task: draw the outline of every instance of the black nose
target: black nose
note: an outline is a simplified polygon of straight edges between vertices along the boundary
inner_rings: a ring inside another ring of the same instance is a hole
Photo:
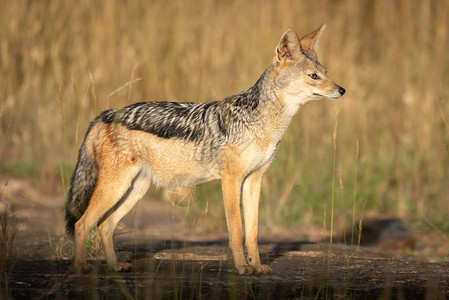
[[[343,96],[344,95],[346,91],[343,87],[339,87],[339,93]]]

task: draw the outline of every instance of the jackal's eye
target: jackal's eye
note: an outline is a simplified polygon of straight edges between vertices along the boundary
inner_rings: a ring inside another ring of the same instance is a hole
[[[316,80],[320,78],[316,73],[312,73],[314,74],[309,74],[309,75],[312,79]]]

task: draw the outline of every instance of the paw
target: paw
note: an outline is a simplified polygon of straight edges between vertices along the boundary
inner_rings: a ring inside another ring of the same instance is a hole
[[[261,264],[257,266],[254,266],[254,268],[257,273],[265,275],[266,274],[270,274],[272,273],[272,269],[267,265]]]
[[[245,265],[240,266],[236,266],[239,275],[252,274],[253,274],[255,270],[253,266],[245,264]]]
[[[115,267],[114,265],[113,269],[118,272],[127,272],[131,270],[133,266],[132,265],[132,264],[125,262],[119,262]]]
[[[76,264],[76,268],[78,272],[78,273],[83,274],[89,274],[92,270],[92,265],[89,264],[85,262],[84,263],[80,263]]]

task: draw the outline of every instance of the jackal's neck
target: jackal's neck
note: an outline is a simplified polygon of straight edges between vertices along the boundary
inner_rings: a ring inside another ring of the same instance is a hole
[[[250,114],[256,113],[265,100],[269,98],[267,94],[266,85],[266,79],[269,69],[267,69],[260,77],[254,85],[248,89],[227,98],[222,101],[227,103],[240,110]]]
[[[285,105],[285,101],[279,98],[274,80],[273,67],[269,67],[261,76],[253,86],[246,90],[223,100],[223,105],[222,116],[228,129],[228,133],[230,137],[244,138],[249,136],[253,139],[269,139],[276,143],[282,137],[291,121],[296,111],[294,111]]]

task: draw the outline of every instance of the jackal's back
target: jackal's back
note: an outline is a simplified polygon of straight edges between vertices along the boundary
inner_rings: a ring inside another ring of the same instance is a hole
[[[141,102],[130,105],[120,110],[110,110],[103,112],[100,116],[101,121],[105,123],[118,123],[124,125],[130,130],[141,130],[158,136],[162,138],[169,139],[173,138],[185,140],[197,143],[202,143],[213,140],[215,144],[221,144],[227,141],[230,137],[235,138],[239,135],[237,131],[241,131],[248,127],[252,122],[256,111],[259,106],[260,94],[262,83],[260,79],[252,88],[232,96],[220,101],[214,101],[200,104],[185,102]]]
[[[202,104],[169,102],[145,102],[133,104],[120,110],[111,110],[107,111],[102,114],[102,121],[106,123],[116,122],[125,126],[130,130],[141,130],[158,136],[167,139],[173,138],[186,140],[196,142],[203,140],[207,136],[211,135],[218,139],[224,139],[226,135],[225,121],[219,111],[219,104],[217,101]]]

